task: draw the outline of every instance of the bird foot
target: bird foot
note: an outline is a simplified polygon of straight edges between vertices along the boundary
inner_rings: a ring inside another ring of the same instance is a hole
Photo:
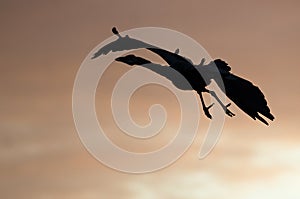
[[[232,117],[236,115],[233,113],[228,109],[226,109],[225,113],[229,116]]]
[[[227,104],[224,108],[225,113],[229,116],[231,117],[235,116],[235,114],[231,112],[228,108],[231,104],[230,102],[229,104]]]
[[[207,107],[203,107],[203,110],[206,116],[210,119],[212,119],[212,117],[210,113],[209,114],[209,109],[215,104],[213,103]]]

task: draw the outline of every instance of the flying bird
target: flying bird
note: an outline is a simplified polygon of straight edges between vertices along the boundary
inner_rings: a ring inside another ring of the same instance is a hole
[[[257,119],[267,125],[269,124],[262,116],[274,121],[274,117],[271,113],[264,95],[258,87],[254,85],[249,81],[231,73],[231,67],[224,61],[220,59],[217,59],[205,65],[205,59],[202,59],[200,64],[193,64],[191,60],[180,55],[179,54],[179,48],[174,52],[159,48],[141,41],[129,38],[128,36],[122,37],[114,26],[112,32],[119,37],[114,45],[114,49],[110,48],[111,43],[96,52],[93,58],[104,54],[103,48],[107,52],[108,48],[112,51],[118,51],[128,49],[128,46],[121,46],[117,47],[116,43],[121,43],[118,40],[128,39],[127,41],[132,40],[134,44],[130,45],[133,49],[144,48],[156,54],[166,61],[169,67],[161,66],[141,57],[138,57],[132,54],[122,57],[116,58],[116,61],[124,63],[132,66],[135,65],[141,66],[149,69],[167,78],[178,88],[184,90],[195,90],[199,95],[204,113],[210,120],[212,117],[209,110],[214,104],[207,106],[204,101],[203,93],[208,93],[215,98],[226,114],[231,117],[236,115],[227,108],[231,105],[231,103],[224,105],[215,92],[206,88],[210,84],[211,80],[214,80],[220,88],[223,82],[225,89],[223,91],[229,99],[248,115],[255,120]],[[176,76],[169,72],[170,69],[174,69],[179,73],[187,80],[191,87],[187,87],[177,80]],[[222,83],[216,76],[220,74],[222,79]],[[205,77],[204,77],[200,74],[205,74]],[[217,70],[214,70],[216,66]]]

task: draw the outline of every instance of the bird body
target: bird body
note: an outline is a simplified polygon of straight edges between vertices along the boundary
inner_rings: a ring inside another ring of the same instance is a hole
[[[192,88],[198,92],[202,92],[206,89],[205,88],[207,85],[205,81],[201,75],[197,70],[193,64],[183,57],[175,53],[170,52],[166,50],[158,48],[146,48],[149,50],[155,53],[164,59],[169,65],[172,68],[178,72],[185,77],[192,87]]]

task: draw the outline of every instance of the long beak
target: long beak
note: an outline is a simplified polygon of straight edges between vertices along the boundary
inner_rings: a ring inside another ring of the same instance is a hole
[[[122,58],[124,57],[118,57],[114,60],[117,61],[122,62]]]

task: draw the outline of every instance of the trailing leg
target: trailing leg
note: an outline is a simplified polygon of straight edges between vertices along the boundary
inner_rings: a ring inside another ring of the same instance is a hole
[[[209,114],[209,110],[214,104],[214,103],[210,105],[207,107],[206,107],[202,93],[203,92],[198,92],[198,93],[200,97],[203,110],[205,114],[208,118],[212,119],[212,117],[210,113]]]
[[[235,114],[231,112],[228,108],[231,104],[232,103],[230,103],[226,105],[224,105],[214,91],[206,90],[208,91],[204,91],[210,93],[218,102],[221,106],[226,114],[231,117],[234,116],[235,116]]]

